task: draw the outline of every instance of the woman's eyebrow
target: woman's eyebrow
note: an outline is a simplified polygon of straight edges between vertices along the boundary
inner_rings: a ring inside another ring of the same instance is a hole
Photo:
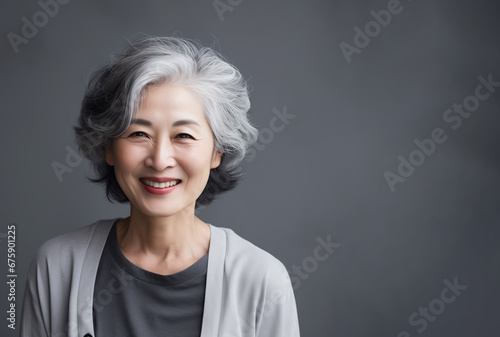
[[[180,120],[176,121],[173,123],[172,124],[173,127],[191,124],[195,125],[200,126],[200,124],[194,120],[190,119],[183,119],[185,120]],[[152,126],[152,123],[149,121],[144,119],[138,118],[136,119],[132,119],[131,124],[135,124],[147,126]]]
[[[183,120],[179,120],[173,123],[172,125],[173,127],[178,126],[190,124],[194,124],[195,125],[200,126],[200,124],[194,120],[190,119],[185,119]]]
[[[132,119],[131,124],[137,124],[147,126],[152,126],[152,123],[149,121],[144,119],[140,119],[141,118],[137,119]]]

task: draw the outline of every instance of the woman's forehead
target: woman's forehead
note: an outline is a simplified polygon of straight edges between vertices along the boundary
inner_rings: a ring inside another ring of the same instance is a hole
[[[141,99],[142,106],[149,106],[169,108],[185,107],[202,108],[202,103],[198,96],[191,90],[184,86],[169,84],[156,84],[146,87],[142,96]]]
[[[190,90],[182,86],[164,85],[156,85],[148,87],[145,91],[136,114],[134,118],[141,118],[148,116],[151,118],[162,118],[172,117],[176,119],[189,119],[198,120],[205,119],[203,106],[200,99]]]

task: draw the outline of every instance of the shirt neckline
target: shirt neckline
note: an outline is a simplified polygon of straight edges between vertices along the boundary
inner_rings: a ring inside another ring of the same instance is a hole
[[[158,274],[141,268],[135,265],[124,256],[118,244],[116,228],[118,220],[116,220],[113,224],[108,236],[105,246],[120,269],[133,277],[145,282],[165,286],[175,286],[190,281],[199,277],[206,277],[208,264],[209,253],[205,254],[201,258],[185,269],[176,273],[167,275]]]

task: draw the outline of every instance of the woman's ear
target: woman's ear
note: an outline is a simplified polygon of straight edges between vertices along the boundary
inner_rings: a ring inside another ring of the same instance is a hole
[[[105,145],[105,158],[108,165],[113,166],[114,164],[113,155],[112,142],[109,142],[109,143]]]
[[[223,153],[218,151],[214,151],[212,158],[211,165],[211,169],[217,168],[220,164],[222,155]]]

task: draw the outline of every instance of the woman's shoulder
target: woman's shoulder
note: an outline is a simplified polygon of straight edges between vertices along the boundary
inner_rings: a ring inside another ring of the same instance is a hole
[[[223,227],[215,227],[216,229],[224,232],[226,239],[226,256],[225,258],[227,267],[232,267],[236,269],[244,268],[247,272],[244,274],[251,274],[269,277],[273,275],[281,278],[284,273],[288,277],[288,272],[284,265],[280,260],[270,253],[237,234],[232,229]]]
[[[84,226],[52,238],[43,243],[38,249],[34,259],[40,261],[68,260],[72,257],[74,258],[84,254],[92,239],[98,237],[107,236],[112,225],[116,219],[106,219],[97,221],[89,225]]]
[[[242,237],[238,234],[232,229],[223,227],[214,227],[225,232],[227,248],[226,248],[229,253],[234,254],[240,257],[247,257],[253,259],[263,259],[264,262],[273,263],[281,262],[271,254],[248,240]]]

